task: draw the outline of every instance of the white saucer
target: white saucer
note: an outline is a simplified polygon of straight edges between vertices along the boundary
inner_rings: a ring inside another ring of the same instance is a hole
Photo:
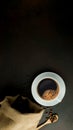
[[[64,81],[58,74],[51,72],[45,72],[40,74],[39,74],[34,80],[31,87],[31,91],[32,95],[36,102],[43,106],[47,106],[48,107],[49,106],[53,106],[61,102],[65,95],[66,89],[66,87]],[[59,87],[59,92],[57,97],[51,100],[45,100],[40,97],[37,91],[37,87],[40,81],[43,81],[41,80],[45,79],[48,78],[52,79],[58,83]]]

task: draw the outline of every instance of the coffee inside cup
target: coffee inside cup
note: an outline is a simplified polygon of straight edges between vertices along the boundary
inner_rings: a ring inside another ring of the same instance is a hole
[[[59,91],[59,86],[57,82],[52,79],[48,78],[44,79],[41,81],[40,82],[38,85],[37,90],[40,97],[46,100],[51,100],[55,99],[58,95]]]

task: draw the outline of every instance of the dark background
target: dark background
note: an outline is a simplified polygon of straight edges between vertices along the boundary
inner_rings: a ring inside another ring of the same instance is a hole
[[[69,0],[68,2],[63,0],[59,1],[51,0],[53,1],[45,0],[25,0],[5,1],[3,0],[0,4],[0,96],[21,94],[22,95],[26,96],[31,97],[31,84],[33,80],[39,73],[47,71],[53,71],[61,75],[65,81],[67,90],[66,95],[62,103],[54,107],[54,110],[58,112],[59,114],[59,121],[55,124],[44,127],[42,130],[48,130],[46,129],[53,130],[69,130],[73,128],[73,100],[72,102],[73,94],[73,42],[73,19],[72,21],[73,13],[72,4]]]

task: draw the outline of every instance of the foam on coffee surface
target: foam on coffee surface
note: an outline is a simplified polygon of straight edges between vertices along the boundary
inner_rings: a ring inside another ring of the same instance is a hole
[[[51,79],[45,79],[41,81],[38,86],[38,92],[40,97],[46,100],[51,100],[57,97],[57,96],[59,92],[59,87],[57,83],[55,83],[57,82]]]

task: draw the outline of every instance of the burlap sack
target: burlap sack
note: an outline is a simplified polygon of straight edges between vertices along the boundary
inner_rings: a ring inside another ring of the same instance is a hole
[[[5,99],[1,102],[0,103],[0,130],[38,130],[37,126],[39,122],[39,121],[41,118],[44,111],[43,108],[36,104],[32,102],[32,101],[25,97],[22,97],[18,95],[19,96],[13,97],[9,96],[5,97]]]

